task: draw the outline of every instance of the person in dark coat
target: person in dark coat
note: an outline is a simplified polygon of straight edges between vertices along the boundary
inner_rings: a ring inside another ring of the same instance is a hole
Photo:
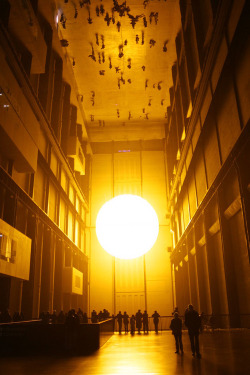
[[[135,316],[136,324],[136,328],[138,329],[138,333],[139,335],[141,330],[142,324],[142,314],[140,309],[139,309]]]
[[[83,312],[79,306],[77,313],[77,314],[79,318],[81,324],[82,323],[83,317]]]
[[[61,310],[59,314],[58,313],[57,322],[60,324],[64,324],[65,322],[66,317],[65,316],[64,312]]]
[[[110,314],[109,314],[108,310],[104,309],[103,310],[103,319],[105,320],[109,318]]]
[[[125,310],[123,316],[123,321],[124,325],[125,333],[128,333],[129,316],[126,312]]]
[[[175,312],[177,312],[179,315],[179,311],[177,305],[174,309],[174,311],[172,313],[173,317]]]
[[[133,314],[130,319],[130,323],[131,335],[134,335],[135,331],[135,317]]]
[[[159,314],[156,310],[153,315],[152,315],[155,328],[155,332],[158,333],[158,327],[160,314]]]
[[[178,311],[174,313],[174,317],[171,321],[170,328],[172,331],[172,333],[174,336],[175,337],[176,349],[175,353],[179,354],[179,348],[181,352],[182,355],[183,353],[182,334],[182,321],[179,317]]]
[[[143,328],[144,334],[147,333],[148,333],[148,314],[146,310],[145,310],[142,316],[143,322]]]
[[[94,309],[91,314],[91,322],[93,323],[97,323],[98,321],[98,316],[96,311]]]
[[[51,318],[51,323],[54,324],[58,323],[57,322],[57,316],[56,311],[55,309],[51,315],[50,320]]]
[[[122,328],[122,324],[123,316],[120,310],[116,317],[118,322],[119,335],[120,333],[121,335]]]
[[[198,358],[202,358],[199,350],[199,333],[201,326],[200,318],[198,312],[194,309],[192,304],[189,304],[189,305],[185,312],[185,324],[188,329],[188,332],[190,340],[191,345],[192,355],[195,356],[195,354]]]
[[[23,312],[21,311],[19,315],[20,317],[20,321],[24,321],[25,319]]]
[[[98,320],[100,323],[103,319],[103,313],[101,309],[100,312],[98,314]]]
[[[8,323],[12,321],[12,319],[8,309],[6,309],[2,312],[1,317],[1,321],[4,323]]]
[[[88,313],[84,312],[82,318],[82,323],[86,323],[84,324],[88,323],[88,319],[87,314]]]
[[[13,317],[13,322],[17,322],[20,321],[20,316],[19,312],[14,312]]]

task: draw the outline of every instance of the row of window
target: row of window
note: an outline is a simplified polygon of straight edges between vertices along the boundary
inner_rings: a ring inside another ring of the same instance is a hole
[[[54,175],[54,179],[50,170],[43,167],[38,162],[38,165],[34,180],[34,196],[33,198],[37,205],[46,212],[52,221],[56,223],[63,232],[67,234],[70,239],[84,252],[84,243],[85,209],[77,193],[66,174],[65,170],[61,166],[61,170],[58,176],[58,180]]]
[[[44,73],[34,73],[31,68],[33,57],[27,50],[26,40],[22,44],[15,34],[15,30],[10,23],[9,16],[14,10],[14,6],[5,1],[3,9],[7,10],[4,14],[5,24],[16,51],[20,58],[19,62],[23,65],[33,90],[43,110],[41,117],[45,114],[47,122],[51,125],[51,130],[41,128],[45,122],[41,121],[39,134],[37,141],[39,152],[37,167],[34,173],[20,173],[15,168],[15,164],[6,158],[4,154],[0,154],[0,163],[13,179],[35,202],[49,217],[80,249],[84,252],[85,202],[84,192],[88,192],[88,180],[78,172],[74,171],[74,164],[69,157],[66,162],[62,161],[67,155],[68,140],[70,136],[77,137],[82,144],[81,133],[81,127],[77,122],[77,109],[71,102],[71,86],[63,80],[63,60],[54,49],[52,44],[54,31],[52,27],[42,15],[37,13],[37,1],[31,1],[37,17],[35,21],[43,36],[47,49],[44,48],[46,60]],[[79,151],[76,150],[75,156],[79,158]],[[47,132],[52,132],[49,140]],[[39,48],[38,42],[34,48]],[[56,138],[55,143],[50,140]],[[83,155],[81,159],[83,165]]]
[[[178,132],[179,126],[176,126],[177,118],[176,113],[177,107],[181,110],[182,106],[176,106],[180,97],[178,93],[180,87],[183,92],[183,85],[180,86],[178,75],[176,79],[176,90],[173,96],[173,108],[167,143],[168,167],[168,174],[170,183],[169,190],[173,197],[172,206],[173,221],[177,223],[176,242],[180,238],[215,179],[221,167],[227,159],[249,118],[249,110],[245,106],[246,87],[243,83],[247,79],[243,69],[247,64],[247,45],[244,41],[244,33],[235,31],[235,39],[241,36],[239,47],[233,50],[227,47],[226,36],[222,38],[211,73],[207,80],[207,88],[204,92],[203,98],[198,111],[196,110],[196,119],[192,116],[189,123],[189,127],[192,119],[192,136],[188,138],[189,144],[184,143],[184,139]],[[185,160],[181,153],[185,144]],[[235,54],[239,57],[236,61],[231,56]],[[185,48],[181,43],[179,49]],[[177,168],[179,168],[179,174],[177,179]],[[182,163],[182,168],[177,164]],[[178,200],[178,206],[174,208]],[[181,71],[179,66],[179,77]],[[229,25],[227,31],[229,34]]]

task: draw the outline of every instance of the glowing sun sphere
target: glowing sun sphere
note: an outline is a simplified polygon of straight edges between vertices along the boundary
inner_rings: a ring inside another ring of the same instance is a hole
[[[144,199],[138,196],[126,194],[115,197],[104,204],[98,212],[96,223],[96,229],[97,237],[102,247],[111,255],[123,259],[129,259],[136,258],[144,254],[152,248],[157,238],[159,230],[159,224],[157,214],[151,205]]]

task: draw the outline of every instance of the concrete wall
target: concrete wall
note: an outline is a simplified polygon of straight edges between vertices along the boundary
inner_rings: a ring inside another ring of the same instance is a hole
[[[97,154],[93,156],[91,195],[91,217],[90,221],[91,231],[90,276],[90,312],[94,309],[98,312],[104,308],[115,314],[120,310],[126,311],[130,314],[135,313],[140,307],[141,311],[146,308],[151,315],[157,309],[162,316],[172,313],[172,293],[169,255],[166,248],[172,245],[169,227],[166,217],[166,190],[164,152],[160,151],[138,151],[132,152],[109,154]],[[145,255],[133,260],[121,260],[113,257],[105,252],[98,242],[95,230],[96,217],[99,210],[106,201],[119,194],[133,194],[141,196],[151,204],[157,213],[160,226],[158,238],[152,249]]]

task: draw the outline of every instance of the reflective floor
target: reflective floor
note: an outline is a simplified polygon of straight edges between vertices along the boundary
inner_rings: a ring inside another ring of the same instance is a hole
[[[124,334],[120,335],[116,334],[98,351],[91,355],[74,357],[47,356],[43,356],[4,358],[0,358],[0,374],[7,375],[47,375],[51,374],[56,375],[79,375],[84,374],[93,375],[118,375],[122,374],[133,375],[138,374],[151,375],[155,374],[164,375],[194,374],[221,375],[245,375],[250,374],[250,330],[237,330],[233,331],[222,331],[211,333],[203,333],[200,337],[200,343],[202,358],[200,359],[192,357],[187,333],[183,333],[184,356],[175,354],[174,339],[169,331],[160,333],[157,335],[152,332],[147,335],[141,334],[137,334],[132,337]]]

